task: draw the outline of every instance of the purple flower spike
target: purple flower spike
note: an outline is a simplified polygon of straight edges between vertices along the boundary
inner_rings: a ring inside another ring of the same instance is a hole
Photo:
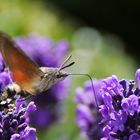
[[[121,140],[129,139],[132,132],[137,132],[139,126],[138,124],[139,118],[138,120],[140,106],[139,101],[139,92],[138,88],[134,89],[134,85],[135,85],[134,81],[131,80],[127,82],[126,80],[119,81],[115,75],[115,79],[113,75],[113,77],[106,78],[103,82],[102,96],[104,100],[103,99],[104,102],[102,106],[100,107],[100,111],[102,115],[103,118],[101,122],[106,122],[106,124],[103,129],[108,128],[108,135],[106,135],[106,131],[104,134],[105,138],[109,140],[116,139],[123,139]]]
[[[5,140],[37,140],[36,134],[36,130],[33,128],[29,127],[29,119],[27,115],[31,110],[27,110],[26,108],[30,108],[32,104],[32,112],[36,108],[34,104],[33,106],[33,102],[29,103],[30,104],[26,106],[25,102],[20,102],[17,106],[13,103],[10,103],[7,110],[4,110],[0,112],[0,139]]]
[[[94,108],[91,109],[91,104],[94,104],[93,99],[89,99],[85,94],[88,95],[87,90],[80,88],[77,91],[77,96],[76,101],[81,104],[85,105],[79,109],[82,111],[77,113],[77,120],[78,124],[80,127],[86,134],[89,140],[94,139],[95,133],[96,135],[95,131],[92,131],[93,129],[98,128],[98,132],[99,130],[101,135],[102,134],[100,138],[102,140],[140,140],[140,87],[140,70],[139,68],[136,72],[137,86],[136,83],[132,80],[127,81],[125,80],[120,80],[115,76],[114,75],[100,81],[100,85],[99,88],[96,93],[102,97],[102,102],[100,102],[99,111],[95,110],[98,112],[98,116],[100,116],[100,120],[97,121],[99,121],[94,128],[92,126],[96,117],[94,116],[93,111]],[[79,125],[81,119],[82,117],[82,121],[84,125]],[[84,108],[88,108],[88,110],[84,111],[83,112]],[[85,126],[86,129],[82,129],[84,128],[81,126]],[[89,122],[89,118],[92,118],[90,121]],[[90,136],[89,134],[88,132],[90,132]],[[90,104],[86,104],[89,103],[90,101]],[[88,114],[90,114],[90,117],[89,116]],[[98,124],[103,124],[101,125]],[[99,128],[100,125],[100,129]]]
[[[84,85],[84,88],[77,88],[76,92],[76,96],[77,95],[75,99],[76,103],[78,103],[76,110],[76,121],[78,126],[80,127],[81,131],[81,136],[86,136],[89,140],[96,139],[100,139],[102,135],[102,131],[101,130],[102,124],[100,123],[101,119],[101,115],[98,110],[95,102],[93,90],[91,85],[91,81],[87,81]],[[95,81],[94,79],[93,84],[94,82],[95,93],[97,94],[98,104],[102,104],[102,98],[100,93],[101,85],[101,81]]]

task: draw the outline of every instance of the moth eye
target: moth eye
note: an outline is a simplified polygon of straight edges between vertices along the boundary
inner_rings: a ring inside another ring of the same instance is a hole
[[[41,79],[45,78],[44,77],[44,75],[41,75]]]
[[[61,78],[61,76],[62,75],[58,74],[57,73],[56,78]]]

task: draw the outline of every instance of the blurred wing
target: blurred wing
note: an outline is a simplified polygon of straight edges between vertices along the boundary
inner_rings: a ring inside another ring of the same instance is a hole
[[[11,40],[8,36],[3,33],[0,32],[0,48],[2,55],[13,75],[13,77],[16,83],[20,85],[23,89],[32,94],[36,94],[36,88],[41,79],[41,76],[45,74],[39,69],[39,68],[31,59],[27,57],[21,49],[17,48],[15,42]]]

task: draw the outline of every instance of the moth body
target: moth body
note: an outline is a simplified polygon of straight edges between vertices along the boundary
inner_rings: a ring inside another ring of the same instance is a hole
[[[47,90],[55,84],[60,81],[64,80],[68,75],[66,72],[61,70],[61,72],[59,68],[45,67],[40,67],[40,70],[44,73],[41,77],[41,79],[38,84],[37,87],[36,91],[39,92],[39,93]]]

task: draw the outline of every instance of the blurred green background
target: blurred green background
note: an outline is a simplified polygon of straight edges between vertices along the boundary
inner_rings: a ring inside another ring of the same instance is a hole
[[[97,10],[98,9],[90,10],[91,9],[99,6],[100,8],[107,5],[110,1],[106,1],[106,5],[101,2],[100,4],[94,0],[94,3],[86,1],[87,5],[94,4],[90,6],[88,11],[86,9],[82,9],[82,4],[71,1],[52,1],[46,0],[42,1],[38,0],[5,0],[1,1],[0,8],[0,30],[4,31],[8,33],[14,37],[21,35],[27,35],[32,32],[51,37],[55,41],[61,39],[65,39],[69,41],[70,47],[70,53],[73,57],[73,60],[77,63],[68,71],[75,73],[89,73],[92,77],[97,78],[102,78],[114,74],[121,78],[134,79],[134,75],[138,64],[138,56],[132,57],[136,54],[132,50],[133,54],[132,56],[130,49],[128,54],[126,50],[127,46],[133,46],[134,39],[134,35],[133,28],[126,28],[122,31],[123,27],[129,22],[128,18],[124,19],[123,16],[119,19],[122,21],[117,23],[124,26],[116,26],[110,22],[110,29],[108,24],[104,24],[108,21],[116,19],[116,25],[119,18],[119,16],[109,16],[111,11],[103,15],[105,8],[101,11]],[[39,140],[81,140],[80,135],[80,131],[75,122],[75,110],[76,104],[73,100],[75,96],[75,91],[76,87],[83,85],[84,81],[89,79],[83,77],[72,77],[70,91],[66,100],[63,102],[64,106],[64,110],[62,115],[60,121],[54,124],[48,129],[42,132],[38,132]],[[127,34],[130,38],[130,39],[125,36]],[[124,36],[123,32],[127,31]],[[118,8],[116,7],[116,10],[121,10]],[[135,34],[136,38],[140,38]],[[93,14],[96,17],[92,18]],[[99,20],[100,15],[102,20]],[[72,8],[72,13],[70,8],[74,7]],[[112,7],[113,12],[114,14],[114,10]],[[76,8],[78,12],[75,11]],[[110,3],[110,5],[114,3]],[[84,13],[82,17],[82,13]]]

